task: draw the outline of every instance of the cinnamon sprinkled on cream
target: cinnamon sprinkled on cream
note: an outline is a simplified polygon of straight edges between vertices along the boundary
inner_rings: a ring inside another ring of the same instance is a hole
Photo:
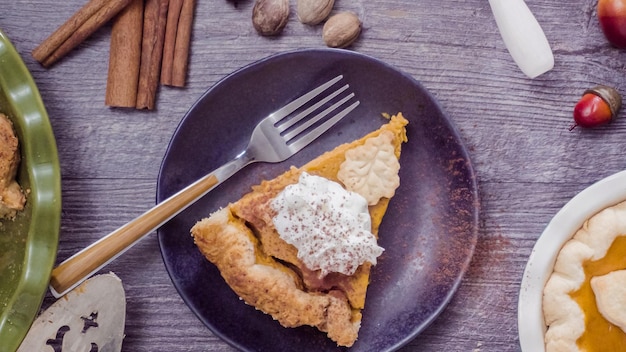
[[[377,245],[375,236],[371,232],[371,221],[366,200],[359,194],[347,191],[337,183],[321,177],[302,173],[298,183],[286,187],[270,204],[277,214],[272,220],[281,238],[298,249],[298,257],[310,270],[321,270],[321,277],[336,271],[350,276],[356,271],[357,267],[367,261],[376,265],[376,258],[385,250]]]

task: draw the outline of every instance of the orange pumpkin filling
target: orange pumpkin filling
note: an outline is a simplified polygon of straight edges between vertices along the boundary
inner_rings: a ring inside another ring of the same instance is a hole
[[[626,334],[618,327],[612,324],[604,318],[597,308],[594,292],[592,289],[590,281],[595,276],[601,276],[614,271],[626,269],[626,236],[623,235],[618,237],[614,240],[605,257],[594,261],[588,260],[583,263],[585,275],[585,279],[579,290],[570,293],[570,296],[576,301],[583,311],[585,316],[585,331],[577,341],[579,348],[585,351],[620,351],[626,349]]]

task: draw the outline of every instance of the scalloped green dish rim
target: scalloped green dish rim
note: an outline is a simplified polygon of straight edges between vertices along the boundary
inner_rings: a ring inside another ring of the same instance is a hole
[[[25,209],[17,214],[16,220],[2,220],[0,226],[0,351],[16,351],[37,315],[48,287],[51,271],[55,263],[59,237],[61,206],[60,170],[56,143],[46,110],[38,90],[30,73],[15,48],[4,33],[0,30],[0,111],[11,119],[19,138],[22,159],[17,178],[23,189],[27,190],[27,201]]]

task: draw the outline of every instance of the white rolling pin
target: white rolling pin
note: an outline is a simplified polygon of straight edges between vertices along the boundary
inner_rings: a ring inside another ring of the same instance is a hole
[[[524,74],[531,78],[534,78],[552,69],[554,65],[554,57],[549,43],[541,27],[532,13],[526,4],[523,0],[489,0],[496,22],[504,42],[513,59]]]

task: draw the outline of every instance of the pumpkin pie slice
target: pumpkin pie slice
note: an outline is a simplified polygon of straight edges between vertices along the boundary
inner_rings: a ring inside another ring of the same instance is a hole
[[[355,141],[341,145],[298,168],[294,167],[274,179],[261,182],[239,200],[228,205],[196,223],[191,230],[195,242],[202,254],[219,269],[226,282],[245,302],[270,315],[284,327],[313,326],[325,333],[340,346],[351,346],[357,341],[371,268],[384,249],[377,245],[378,229],[390,200],[399,184],[399,159],[402,145],[407,139],[405,127],[408,122],[399,112],[378,129]]]

